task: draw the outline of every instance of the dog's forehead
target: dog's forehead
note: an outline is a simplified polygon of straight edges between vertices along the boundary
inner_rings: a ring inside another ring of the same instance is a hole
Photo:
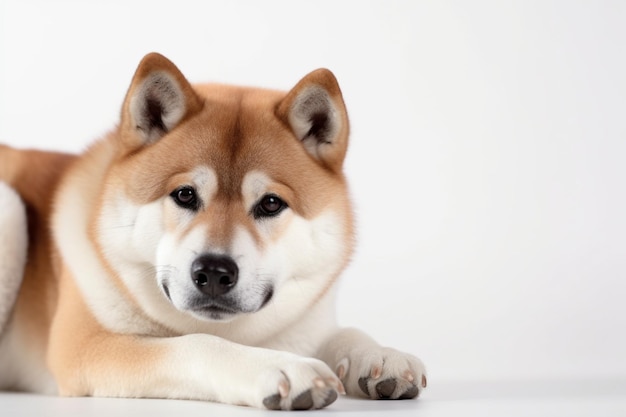
[[[319,210],[315,206],[327,200],[317,194],[328,194],[341,179],[331,174],[314,161],[287,125],[276,116],[275,110],[284,94],[271,91],[233,87],[206,87],[204,108],[201,112],[185,122],[158,141],[129,158],[119,173],[127,181],[131,198],[141,203],[149,202],[168,194],[181,184],[174,184],[172,179],[187,178],[200,167],[207,167],[214,175],[208,183],[214,188],[212,197],[225,200],[244,199],[247,207],[252,203],[252,194],[258,198],[259,189],[271,193],[270,185],[293,190],[296,201],[290,201],[294,209],[302,208],[302,213]],[[244,189],[245,184],[251,184],[246,178],[255,178],[256,187]],[[307,202],[301,201],[306,196]]]
[[[281,122],[275,115],[275,109],[280,97],[274,93],[248,89],[230,89],[231,95],[226,98],[216,99],[207,99],[203,112],[183,126],[176,140],[185,151],[184,157],[192,159],[194,164],[205,164],[211,167],[216,173],[221,194],[234,195],[240,193],[246,174],[255,171],[259,171],[276,181],[287,181],[301,170],[316,169],[316,165],[285,123]]]

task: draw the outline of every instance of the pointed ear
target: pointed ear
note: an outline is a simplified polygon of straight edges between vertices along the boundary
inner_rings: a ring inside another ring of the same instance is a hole
[[[122,114],[122,125],[124,141],[133,148],[155,142],[179,124],[186,118],[200,110],[202,106],[202,101],[196,94],[189,83],[175,65],[162,55],[155,53],[150,53],[143,58],[136,71],[125,99]]]
[[[277,116],[290,127],[296,137],[303,145],[309,154],[323,165],[335,171],[340,171],[344,160],[348,142],[349,129],[347,113],[339,86],[332,72],[326,69],[318,69],[305,76],[286,96],[280,103],[277,109]]]

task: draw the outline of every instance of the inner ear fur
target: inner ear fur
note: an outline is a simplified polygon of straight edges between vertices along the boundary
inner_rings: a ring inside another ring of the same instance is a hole
[[[125,99],[122,114],[122,124],[124,140],[131,148],[155,142],[182,122],[187,117],[199,111],[202,106],[202,101],[196,94],[190,84],[174,64],[163,56],[157,53],[150,53],[143,58],[135,73]]]
[[[341,170],[347,148],[349,131],[347,112],[339,86],[332,72],[326,69],[318,69],[305,76],[285,97],[277,107],[277,116],[290,127],[295,136],[302,144],[308,153],[319,162],[329,168],[337,171]]]

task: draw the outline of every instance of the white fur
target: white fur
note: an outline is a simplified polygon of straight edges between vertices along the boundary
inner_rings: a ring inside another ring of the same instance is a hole
[[[19,196],[14,190],[4,183],[0,181],[0,336],[8,320],[18,293],[22,278],[27,254],[28,234],[25,208]]]
[[[197,226],[183,237],[167,233],[161,238],[157,252],[157,278],[159,286],[167,283],[174,306],[183,313],[188,306],[192,294],[197,291],[190,277],[191,265],[195,258],[202,253],[207,241],[206,230],[206,225]],[[160,291],[160,306],[148,307],[152,314],[162,316],[164,311],[169,311],[170,306],[164,309],[163,303],[169,303],[164,296],[163,291]],[[168,317],[163,317],[166,321]]]
[[[60,189],[52,222],[54,239],[65,264],[69,269],[89,307],[104,327],[115,331],[144,333],[151,330],[160,331],[160,327],[144,317],[131,300],[126,299],[116,286],[98,258],[97,249],[88,234],[91,211],[95,209],[89,203],[97,200],[98,188],[92,185],[102,180],[106,167],[113,155],[114,147],[97,149],[101,157],[96,164],[92,164],[82,167],[90,171],[70,176]]]
[[[28,339],[21,333],[21,329],[17,326],[9,324],[0,339],[0,381],[0,389],[23,390],[37,392],[50,395],[57,394],[57,385],[45,362],[44,346],[33,343],[33,339]]]
[[[271,178],[262,172],[257,170],[247,172],[242,182],[241,190],[244,201],[244,205],[247,207],[252,207],[254,203],[260,199],[263,195],[269,191],[268,188],[271,183]]]
[[[144,333],[148,328],[162,334],[163,330],[157,323],[181,333],[201,332],[221,335],[245,344],[278,343],[267,340],[267,336],[298,321],[311,306],[299,300],[311,299],[329,285],[328,279],[338,273],[341,266],[343,237],[340,232],[343,228],[331,211],[313,220],[306,220],[289,212],[282,213],[289,225],[282,238],[261,252],[242,227],[236,232],[231,251],[241,269],[239,290],[251,310],[263,300],[255,299],[252,288],[265,278],[276,285],[274,299],[262,310],[254,314],[237,317],[236,323],[228,324],[200,320],[174,307],[161,290],[158,276],[180,274],[176,277],[180,291],[171,286],[171,297],[183,306],[186,292],[195,291],[188,273],[195,254],[210,250],[210,237],[206,236],[206,229],[200,228],[184,237],[173,235],[163,229],[163,206],[174,205],[168,197],[144,206],[137,206],[117,191],[106,191],[107,202],[102,209],[99,222],[99,239],[108,260],[136,299],[128,301],[111,282],[100,265],[93,246],[86,235],[88,215],[83,198],[87,185],[76,180],[69,183],[58,204],[59,209],[55,222],[60,249],[66,259],[88,304],[104,326],[115,331]],[[246,176],[242,190],[248,208],[267,191],[271,181],[264,173],[252,172]],[[205,204],[209,204],[218,181],[210,169],[203,167],[194,169],[192,178]],[[318,343],[304,330],[301,341],[290,340],[291,345],[303,347],[301,353],[312,354]],[[190,220],[185,210],[180,210],[183,231]],[[321,322],[332,330],[334,323],[331,315]],[[143,314],[139,314],[132,301],[137,302]],[[140,319],[147,314],[150,320]],[[262,227],[270,227],[265,220]],[[321,264],[318,259],[327,260]]]

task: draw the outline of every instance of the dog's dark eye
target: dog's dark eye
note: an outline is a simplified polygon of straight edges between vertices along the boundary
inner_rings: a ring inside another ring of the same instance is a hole
[[[173,198],[177,205],[183,208],[193,210],[197,210],[199,206],[199,202],[194,189],[190,187],[186,186],[181,188],[180,188],[171,193],[171,197]]]
[[[288,206],[282,199],[281,200],[278,196],[271,194],[264,196],[257,204],[254,209],[254,218],[272,217],[277,215]]]

